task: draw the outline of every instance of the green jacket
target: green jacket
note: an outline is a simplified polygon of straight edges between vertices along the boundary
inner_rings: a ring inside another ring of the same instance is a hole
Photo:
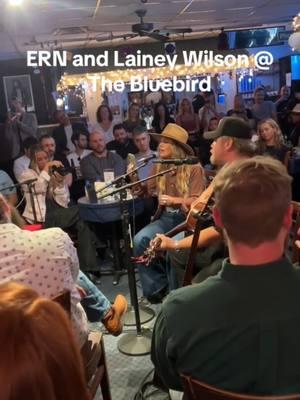
[[[210,278],[200,284],[179,289],[171,293],[163,305],[155,324],[152,342],[152,360],[160,377],[169,388],[181,390],[180,374],[184,373],[209,384],[232,391],[256,394],[280,394],[300,391],[300,270],[295,269],[287,259],[283,258],[273,263],[257,266],[233,266],[225,259],[222,269],[218,275]]]

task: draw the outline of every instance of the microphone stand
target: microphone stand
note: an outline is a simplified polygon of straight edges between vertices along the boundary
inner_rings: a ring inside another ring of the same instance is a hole
[[[129,326],[134,326],[137,324],[136,319],[136,314],[134,308],[134,296],[132,295],[133,291],[130,287],[129,270],[130,259],[131,255],[130,255],[128,260],[125,258],[125,264],[127,267],[127,271],[129,284],[130,294],[130,300],[131,304],[128,308],[124,318],[124,325]],[[124,183],[127,177],[135,173],[140,169],[146,165],[149,161],[144,161],[132,171],[116,178],[112,181],[107,184],[102,188],[96,191],[96,196],[107,188],[117,183],[123,182]],[[146,306],[140,305],[139,308],[139,321],[143,324],[152,320],[155,316],[155,312],[151,308]],[[124,203],[123,199],[120,193],[120,208],[122,223],[122,232],[124,237],[125,237],[123,225]],[[110,196],[112,192],[110,192],[99,198],[101,199]],[[119,193],[122,188],[120,188],[113,192],[114,193]],[[125,252],[128,247],[126,244],[124,239]],[[128,218],[128,223],[126,220],[126,227],[130,225]],[[134,182],[133,185],[134,186],[140,182]],[[134,282],[135,291],[136,289],[136,282]],[[126,189],[125,190],[125,194],[127,194]],[[131,239],[130,244],[131,246]]]
[[[33,186],[35,182],[25,183],[27,182],[20,182],[4,188],[2,188],[0,192],[2,191],[9,190],[19,187],[23,186],[21,185],[26,185],[28,186],[28,190],[30,197],[30,201],[33,212],[34,224],[37,224],[37,217],[35,205],[34,201]]]
[[[135,269],[131,261],[132,253],[132,249],[131,230],[130,226],[128,205],[126,201],[127,194],[127,190],[141,183],[176,170],[176,167],[173,167],[149,177],[123,186],[109,193],[102,196],[101,199],[109,195],[120,193],[120,205],[122,225],[125,247],[125,260],[128,267],[128,276],[131,304],[133,308],[135,317],[136,333],[126,333],[118,340],[118,348],[121,353],[132,356],[140,356],[149,354],[151,349],[151,331],[143,329],[141,325],[136,284]]]
[[[33,212],[34,224],[37,224],[37,217],[35,205],[34,199],[33,188],[33,183],[29,183],[27,184],[30,197],[30,201]]]
[[[100,193],[111,186],[123,181],[124,182],[128,176],[129,176],[135,173],[147,164],[147,160],[146,162],[144,162],[131,171],[117,177],[112,181],[107,183],[105,186],[96,191],[96,195],[98,193]]]

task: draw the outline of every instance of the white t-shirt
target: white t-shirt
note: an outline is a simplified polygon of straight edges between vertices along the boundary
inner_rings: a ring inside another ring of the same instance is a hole
[[[71,166],[79,167],[80,165],[80,161],[85,157],[91,153],[93,151],[85,149],[80,157],[76,152],[73,152],[67,155],[67,158],[70,165]]]
[[[13,166],[13,170],[15,177],[18,182],[20,182],[20,177],[23,172],[29,168],[30,160],[30,158],[25,155],[23,155],[15,160]]]
[[[91,132],[100,132],[105,135],[105,140],[106,144],[109,142],[114,140],[113,131],[114,124],[112,121],[112,123],[108,130],[105,131],[98,122],[96,124],[92,126]]]
[[[216,116],[216,112],[215,114],[211,109],[208,109],[206,112],[204,123],[205,123],[204,130],[204,132],[206,132],[208,131],[208,127],[210,119]],[[201,123],[203,115],[205,108],[205,106],[204,106],[199,109],[198,114],[200,122]]]

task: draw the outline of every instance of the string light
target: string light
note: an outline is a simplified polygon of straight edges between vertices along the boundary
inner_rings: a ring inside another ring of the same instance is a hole
[[[115,70],[103,72],[93,75],[89,74],[83,75],[64,75],[61,80],[64,84],[64,86],[72,86],[77,85],[81,82],[95,81],[96,80],[105,79],[114,82],[118,80],[129,82],[133,78],[137,76],[146,76],[149,80],[166,79],[174,77],[186,77],[187,75],[192,79],[200,76],[219,73],[233,70],[232,66],[228,67],[224,66],[220,67],[207,67],[204,65],[200,66],[194,65],[188,67],[184,65],[176,65],[173,70],[168,67],[156,68],[134,69]],[[247,70],[254,67],[254,61],[253,57],[249,57],[249,67]]]

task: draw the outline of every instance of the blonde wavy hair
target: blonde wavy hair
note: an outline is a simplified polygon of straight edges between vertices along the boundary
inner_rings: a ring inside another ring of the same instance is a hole
[[[189,114],[194,114],[192,103],[189,98],[183,98],[180,103],[179,107],[179,111],[178,115],[180,116],[184,114],[183,111],[183,103],[186,102],[189,104]]]
[[[267,124],[273,128],[275,132],[275,134],[274,143],[276,148],[280,148],[283,143],[284,143],[284,139],[280,128],[276,121],[270,118],[269,119],[265,119],[261,121],[258,125],[258,129],[257,129],[259,137],[259,147],[261,150],[265,150],[266,144],[264,140],[262,139],[261,134],[261,128],[263,124]]]
[[[37,153],[42,152],[46,154],[48,153],[42,148],[43,147],[39,144],[35,144],[37,145],[33,145],[30,149],[30,162],[29,167],[39,174],[40,174],[41,171],[39,169],[37,165],[36,156]]]
[[[182,165],[177,168],[176,175],[176,186],[179,191],[182,195],[182,197],[188,197],[189,189],[189,182],[191,170],[191,166],[187,165]],[[186,157],[186,152],[178,145],[174,142],[170,142],[172,149],[172,158],[177,158],[182,159]],[[165,194],[166,190],[166,175],[156,178],[156,183],[158,195]],[[157,164],[155,173],[161,172],[166,170],[174,166],[170,164]]]

